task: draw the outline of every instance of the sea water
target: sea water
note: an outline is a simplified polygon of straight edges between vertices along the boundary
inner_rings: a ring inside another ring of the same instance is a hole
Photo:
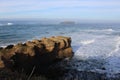
[[[73,58],[71,67],[81,71],[92,71],[102,73],[107,73],[108,77],[115,76],[115,75],[120,73],[120,24],[110,24],[112,23],[106,24],[108,23],[100,24],[102,23],[97,24],[89,23],[91,24],[85,23],[81,23],[72,25],[66,24],[68,25],[60,24],[51,24],[45,23],[47,24],[43,24],[40,22],[11,22],[5,21],[0,23],[0,46],[5,46],[9,44],[15,44],[19,42],[23,42],[34,39],[39,39],[43,37],[60,36],[68,36],[72,38],[72,47],[74,52],[74,56]]]

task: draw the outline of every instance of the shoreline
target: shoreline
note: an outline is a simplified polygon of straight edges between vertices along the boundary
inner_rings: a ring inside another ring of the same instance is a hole
[[[80,70],[82,71],[76,70],[78,69],[73,69],[71,66],[72,58],[71,60],[67,60],[66,58],[65,62],[60,60],[61,64],[57,64],[56,66],[56,64],[51,67],[54,67],[52,68],[48,68],[48,69],[46,68],[41,72],[44,72],[45,71],[45,73],[35,74],[33,74],[35,75],[31,77],[35,78],[37,74],[38,75],[40,75],[37,77],[41,77],[39,76],[43,75],[43,77],[49,78],[46,80],[48,80],[53,77],[56,79],[54,80],[58,80],[58,78],[61,80],[61,79],[64,80],[69,79],[67,80],[72,79],[80,80],[82,78],[84,80],[118,80],[120,79],[120,75],[119,73],[113,76],[114,75],[108,76],[107,72],[104,72],[102,73],[98,71]],[[62,44],[65,42],[65,45],[69,43],[70,42],[71,44],[71,41],[66,42],[68,40],[63,40],[63,42],[60,41]],[[70,48],[71,46],[73,50],[73,52],[75,48],[77,48],[76,46],[72,46],[70,44]],[[11,48],[10,45],[5,47],[3,47],[7,49],[8,47],[8,49]],[[18,72],[17,76],[20,74],[21,75],[21,72]],[[40,40],[36,41],[38,40],[33,40],[33,43],[34,41],[37,42]],[[30,74],[26,75],[26,73],[22,73],[23,74],[27,76]],[[25,42],[21,44],[24,46],[24,44],[26,44]],[[60,73],[56,72],[58,69]],[[16,44],[12,45],[14,46],[18,45]],[[33,65],[31,69],[33,69],[34,66]],[[59,61],[55,61],[55,63],[60,61],[58,60]],[[55,66],[56,68],[57,69],[53,69]],[[37,71],[39,70],[35,70],[35,72]],[[13,74],[15,73],[11,73],[9,74]],[[58,73],[57,75],[54,73]],[[56,38],[55,41],[57,41]],[[30,41],[31,43],[32,41],[32,40]],[[82,62],[80,61],[79,61],[80,63]],[[49,40],[48,43],[49,45]],[[37,67],[40,68],[42,67]],[[87,77],[84,76],[86,75]],[[57,79],[55,78],[58,77]],[[44,39],[46,39],[45,37]],[[57,40],[59,41],[59,39]],[[44,65],[43,67],[45,67]],[[31,70],[30,71],[31,73]],[[48,73],[49,72],[51,73]],[[45,70],[46,69],[46,71]]]

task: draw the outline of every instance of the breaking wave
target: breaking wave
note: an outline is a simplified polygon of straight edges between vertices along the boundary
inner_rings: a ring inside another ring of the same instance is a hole
[[[95,32],[102,32],[100,31],[105,32],[111,32],[116,31],[110,28],[108,29],[99,29],[101,30],[96,29],[86,30],[84,31]]]
[[[95,42],[95,39],[91,39],[93,40],[86,40],[79,42],[82,43],[83,45],[87,45]]]
[[[116,41],[115,49],[109,53],[108,57],[114,54],[114,53],[119,51],[120,47],[120,37],[118,37],[118,39],[117,37],[115,41]]]
[[[76,47],[78,48],[75,48],[73,47],[74,50],[76,50],[75,53],[75,55],[73,59],[73,67],[79,70],[84,70],[93,71],[101,73],[106,73],[107,77],[112,77],[116,76],[115,77],[117,76],[115,75],[120,73],[120,53],[119,55],[120,51],[120,37],[118,36],[106,36],[108,35],[101,37],[95,37],[95,39],[87,40],[80,41],[80,43],[83,45]],[[91,36],[92,37],[95,35]],[[79,43],[78,45],[80,45]]]
[[[115,31],[112,29],[107,29],[104,31]]]
[[[111,75],[120,73],[120,53],[119,55],[120,51],[120,37],[118,37],[114,40],[116,41],[115,48],[109,53],[107,58],[106,59],[107,64],[106,62],[105,66],[106,68],[109,76],[111,76]]]
[[[13,23],[7,23],[7,25],[13,25]]]
[[[11,22],[7,23],[0,23],[0,26],[9,26],[13,25],[13,23],[9,23]]]

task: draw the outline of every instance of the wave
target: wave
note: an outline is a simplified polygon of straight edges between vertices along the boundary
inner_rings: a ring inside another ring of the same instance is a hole
[[[7,23],[7,25],[13,25],[13,23]]]
[[[74,47],[76,51],[75,52],[75,57],[74,55],[75,62],[73,62],[73,67],[79,70],[92,70],[96,72],[104,73],[108,76],[106,77],[112,77],[113,75],[116,76],[116,74],[120,73],[120,53],[119,55],[120,51],[120,36],[115,36],[115,37],[106,35],[106,36],[99,38],[99,37],[97,38],[87,39],[83,41],[80,42],[80,43],[85,45],[82,46]],[[79,45],[78,43],[77,45]],[[87,45],[88,44],[90,45]]]
[[[83,45],[87,45],[95,42],[95,39],[91,39],[93,40],[86,40],[79,42],[82,43]]]
[[[9,23],[11,22],[7,23],[0,23],[0,26],[8,26],[13,25],[13,23]]]
[[[114,53],[119,51],[120,47],[120,37],[117,37],[116,39],[116,43],[117,42],[114,50],[110,52],[108,56],[110,56]]]
[[[115,31],[112,29],[107,29],[104,31]]]
[[[106,61],[107,62],[109,63],[106,63],[105,68],[106,66],[107,71],[111,73],[107,76],[111,75],[116,74],[120,72],[120,53],[119,55],[120,51],[120,37],[118,37],[114,40],[116,41],[115,48],[116,49],[114,49],[109,53],[107,58]]]
[[[90,30],[86,30],[84,31],[96,32],[102,32],[100,31],[107,32],[111,32],[116,31],[110,28],[108,29],[102,29],[100,30],[96,29]]]

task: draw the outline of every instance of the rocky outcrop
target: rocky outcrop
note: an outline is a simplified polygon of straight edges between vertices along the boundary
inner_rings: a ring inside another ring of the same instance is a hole
[[[28,71],[34,67],[34,66],[40,69],[42,67],[48,66],[49,65],[53,63],[57,60],[68,58],[71,58],[73,56],[73,52],[71,46],[71,39],[70,37],[56,36],[58,37],[44,38],[40,39],[42,40],[37,40],[29,41],[25,43],[19,43],[15,45],[8,45],[7,47],[3,48],[1,46],[0,51],[0,68],[4,68],[17,69],[23,69]]]
[[[65,22],[61,22],[60,24],[65,25],[74,25],[76,23],[73,21],[63,21]]]

